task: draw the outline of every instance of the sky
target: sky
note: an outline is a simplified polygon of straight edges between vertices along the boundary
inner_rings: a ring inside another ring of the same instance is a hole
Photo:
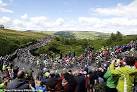
[[[0,24],[4,24],[6,28],[14,29],[22,31],[27,30],[48,31],[95,31],[109,33],[114,33],[117,31],[119,31],[124,34],[137,34],[137,0],[0,0]]]

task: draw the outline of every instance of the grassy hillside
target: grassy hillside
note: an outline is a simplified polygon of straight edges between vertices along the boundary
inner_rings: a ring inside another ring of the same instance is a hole
[[[104,38],[100,38],[100,37],[96,39],[82,39],[74,38],[74,35],[73,35],[69,33],[65,33],[65,34],[64,38],[63,36],[57,36],[56,39],[46,46],[44,46],[34,51],[34,53],[38,54],[43,53],[49,53],[47,54],[52,55],[54,53],[58,54],[61,53],[66,54],[70,52],[76,52],[76,55],[79,55],[84,52],[85,48],[88,47],[94,48],[94,50],[98,50],[102,48],[103,47],[112,47],[118,45],[123,45],[128,43],[132,40],[137,40],[137,35],[131,35],[125,36],[127,35],[122,35],[114,34],[112,37],[112,33],[106,40],[105,36]],[[79,33],[76,32],[79,37],[81,36],[78,34],[83,34],[81,33],[83,32]],[[62,35],[61,34],[60,31],[58,34]],[[69,37],[68,37],[69,34],[71,36]],[[89,33],[86,33],[83,35],[87,34]],[[67,37],[66,34],[67,34],[68,34]]]
[[[90,31],[81,31],[77,32],[72,32],[77,39],[94,39],[103,38],[107,38],[111,35],[110,34],[98,32]]]
[[[4,56],[5,55],[13,52],[14,51],[18,48],[24,45],[29,42],[33,42],[37,40],[35,39],[39,39],[46,36],[46,34],[35,32],[25,32],[12,30],[6,29],[0,29],[0,56]]]
[[[16,49],[25,45],[26,43],[31,42],[35,42],[37,38],[38,39],[44,37],[48,34],[49,35],[54,35],[54,34],[58,35],[53,41],[46,46],[44,46],[40,48],[33,51],[34,53],[34,54],[38,55],[42,53],[46,53],[50,54],[54,53],[58,54],[61,53],[66,54],[70,51],[72,52],[76,52],[76,55],[79,55],[85,51],[83,50],[87,47],[92,47],[96,50],[100,49],[101,47],[106,46],[110,47],[112,46],[126,44],[132,40],[137,40],[137,35],[130,35],[124,36],[126,35],[120,35],[114,34],[112,35],[103,33],[95,32],[61,32],[63,31],[57,32],[53,32],[55,31],[49,32],[39,32],[41,33],[35,32],[24,32],[12,30],[4,29],[5,30],[0,30],[0,57],[1,55],[3,56],[7,54],[11,53],[16,50]]]
[[[57,32],[53,31],[41,31],[41,33],[44,33],[50,35],[55,35],[53,34]]]
[[[36,55],[44,53],[47,53],[51,55],[53,53],[57,53],[55,54],[61,53],[66,54],[70,51],[72,52],[76,52],[76,55],[80,55],[83,51],[84,53],[84,49],[88,46],[92,46],[90,47],[96,46],[96,49],[101,47],[103,43],[103,41],[101,44],[101,41],[97,42],[99,41],[94,39],[100,39],[104,41],[103,39],[109,38],[110,36],[110,34],[103,33],[90,31],[57,31],[59,32],[51,31],[44,31],[43,33],[49,34],[52,35],[56,35],[57,37],[58,38],[53,40],[55,41],[53,41],[46,46],[44,46],[34,51],[34,52]],[[93,41],[94,40],[96,41]]]
[[[64,34],[65,34],[65,35],[69,33],[69,34],[73,34],[73,36],[77,39],[92,39],[105,38],[109,38],[110,36],[110,34],[106,33],[98,32],[90,31],[57,31],[59,32],[53,31],[45,31],[42,33],[45,33],[51,35],[58,34],[58,33],[62,35]],[[62,34],[60,33],[62,32]]]

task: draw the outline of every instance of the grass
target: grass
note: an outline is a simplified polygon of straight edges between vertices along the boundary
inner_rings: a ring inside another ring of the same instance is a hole
[[[96,39],[103,37],[103,38],[107,38],[111,35],[109,34],[99,32],[89,31],[81,31],[79,32],[73,32],[73,33],[77,39],[93,39],[91,40]]]
[[[7,29],[0,29],[0,56],[5,56],[3,55],[9,54],[13,52],[18,48],[24,45],[29,42],[33,42],[36,41],[36,40],[44,37],[48,35],[42,33],[36,32],[31,32],[19,31]]]
[[[78,39],[92,39],[90,40],[101,38],[109,38],[110,36],[110,34],[106,33],[97,32],[91,31],[66,31],[69,32],[75,36],[77,40]],[[53,35],[57,32],[55,31],[45,31],[41,33],[45,33],[50,35]],[[65,31],[64,30],[64,32],[65,32]]]

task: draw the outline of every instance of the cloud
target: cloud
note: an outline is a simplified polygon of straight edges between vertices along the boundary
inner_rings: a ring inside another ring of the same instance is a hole
[[[58,18],[54,20],[50,19],[47,18],[49,17],[43,16],[37,16],[29,17],[27,13],[21,16],[19,17],[21,18],[15,18],[17,19],[12,18],[12,19],[8,17],[4,17],[0,18],[0,24],[4,24],[6,27],[14,29],[23,30],[42,30],[40,31],[45,30],[56,29],[60,29],[62,25],[63,27],[64,23],[64,19],[62,18]]]
[[[110,32],[108,33],[119,31],[123,33],[124,34],[137,34],[137,0],[134,0],[134,1],[127,5],[118,4],[114,7],[109,7],[105,8],[99,7],[101,8],[90,9],[90,13],[93,14],[89,17],[79,17],[78,20],[81,25],[81,27],[83,27],[87,30],[93,30],[103,32]]]
[[[48,18],[44,16],[40,16],[36,17],[32,17],[30,18],[30,22],[31,22],[36,25],[43,25],[47,22]]]
[[[118,3],[116,7],[101,8],[97,8],[93,11],[98,15],[109,16],[117,16],[124,17],[122,16],[127,17],[137,17],[137,0],[133,0],[133,2],[131,2],[131,3],[127,5],[123,5],[119,3],[119,5]]]
[[[78,19],[81,24],[85,25],[89,25],[100,24],[101,22],[101,20],[99,18],[95,17],[79,17]]]
[[[64,24],[64,19],[63,18],[59,18],[56,20],[56,24],[54,24],[60,26]]]
[[[63,18],[59,18],[54,21],[56,22],[49,22],[47,29],[48,30],[56,31],[65,30],[85,31],[93,31],[106,32],[110,33],[118,31],[122,32],[124,34],[137,34],[136,31],[137,33],[137,13],[136,15],[137,0],[134,0],[134,1],[127,5],[118,4],[114,7],[102,8],[96,8],[96,9],[92,11],[93,15],[97,15],[96,16],[84,17],[78,17],[78,19],[76,20],[70,20],[66,22]],[[108,16],[106,17],[101,17],[103,16]],[[69,21],[73,21],[72,23]]]
[[[109,18],[105,18],[101,19],[103,18],[91,17],[79,17],[79,19],[78,19],[81,24],[84,25],[97,25],[102,26],[100,25],[104,25],[108,26],[106,25],[119,26],[132,26],[130,27],[134,26],[137,26],[137,19],[135,18],[128,18],[122,17],[124,18],[120,17],[115,17]]]
[[[23,15],[22,14],[21,19],[25,20],[28,19],[28,14],[27,13]]]
[[[107,32],[109,33],[119,31],[123,33],[124,34],[137,34],[137,19],[135,18],[118,17],[104,18],[103,19],[98,17],[97,17],[79,17],[78,20],[81,26],[82,27],[86,29],[84,30],[92,30],[102,32]]]
[[[9,25],[10,24],[12,20],[8,17],[3,16],[3,17],[0,18],[0,24],[7,25]]]
[[[4,1],[0,0],[0,12],[13,13],[13,11],[7,8],[8,4],[3,2]]]
[[[105,32],[109,33],[119,31],[124,34],[137,34],[137,9],[136,11],[137,5],[137,0],[134,0],[134,1],[127,5],[118,4],[114,7],[112,7],[102,8],[102,7],[94,9],[91,11],[90,12],[94,15],[92,15],[88,17],[82,16],[75,19],[73,19],[67,20],[61,17],[54,19],[50,19],[46,16],[35,16],[31,17],[26,13],[19,18],[15,19],[7,18],[9,17],[4,17],[0,18],[0,24],[3,24],[9,27],[10,28],[22,30],[38,30],[43,31],[41,30],[56,31],[68,30],[71,31],[71,30],[78,31],[92,31]]]
[[[135,34],[137,31],[137,19],[135,18],[130,19],[126,18],[115,17],[111,18],[103,18],[105,19],[94,17],[79,17],[78,20],[71,20],[66,22],[63,18],[58,18],[54,20],[47,18],[49,17],[43,16],[29,17],[28,14],[24,14],[24,15],[17,19],[12,19],[8,17],[4,17],[0,18],[0,24],[3,24],[9,28],[19,30],[38,30],[42,31],[46,30],[51,31],[60,31],[64,30],[73,31],[93,31],[104,32],[109,33],[119,31],[123,33],[124,34]]]

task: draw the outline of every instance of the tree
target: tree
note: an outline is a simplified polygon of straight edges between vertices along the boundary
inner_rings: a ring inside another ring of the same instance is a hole
[[[112,41],[116,41],[116,36],[113,32],[110,37],[111,42]]]
[[[123,39],[123,35],[118,31],[117,30],[116,37],[116,41],[122,41]]]
[[[4,29],[4,25],[0,25],[0,29]]]

